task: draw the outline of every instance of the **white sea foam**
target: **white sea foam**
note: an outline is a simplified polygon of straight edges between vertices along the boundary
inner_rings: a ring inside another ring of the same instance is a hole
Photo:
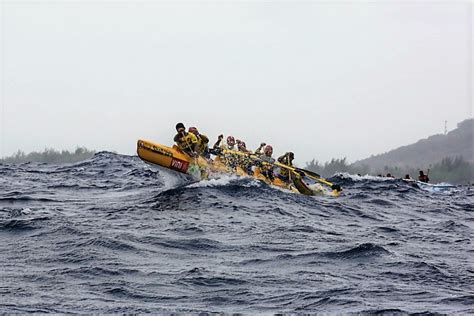
[[[162,189],[165,191],[186,185],[186,184],[194,181],[191,176],[174,171],[166,168],[151,164],[146,163],[147,167],[150,171],[157,172],[162,179],[164,185]]]
[[[458,191],[460,190],[451,184],[444,182],[436,184],[427,183],[423,183],[417,180],[416,184],[423,190],[433,193],[452,193]]]
[[[252,178],[237,175],[219,174],[215,174],[212,178],[200,181],[200,182],[190,184],[187,186],[188,188],[209,187],[214,187],[225,186],[233,183],[237,183],[244,187],[255,187],[260,186],[260,182]]]
[[[392,181],[396,179],[394,178],[388,177],[384,177],[369,175],[368,174],[361,176],[363,175],[358,175],[350,174],[346,172],[342,172],[344,173],[338,173],[334,175],[345,179],[351,179],[354,181],[361,181],[365,180],[378,181]]]

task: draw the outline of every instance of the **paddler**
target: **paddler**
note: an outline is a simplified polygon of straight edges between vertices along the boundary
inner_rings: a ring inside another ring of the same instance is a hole
[[[198,149],[197,151],[199,155],[201,155],[206,158],[210,158],[209,147],[208,149],[209,138],[205,135],[201,133],[199,133],[198,129],[195,127],[189,127],[188,132],[194,134],[196,137],[198,141]]]
[[[235,139],[233,136],[229,135],[226,140],[225,145],[222,141],[224,136],[222,134],[218,136],[218,139],[214,145],[211,153],[217,156],[227,166],[234,170],[237,165],[238,161],[234,154],[225,151],[234,151],[238,148],[235,147]]]
[[[184,152],[190,156],[193,157],[197,157],[198,155],[198,140],[196,136],[192,133],[186,132],[186,129],[183,123],[177,123],[176,128],[177,134],[175,135],[174,140],[179,148]]]
[[[252,152],[246,148],[246,146],[245,142],[240,140],[236,140],[238,151],[249,155],[241,155],[236,159],[238,159],[238,163],[243,170],[249,175],[253,175],[253,169],[252,171],[253,162],[251,158],[250,159],[250,154],[252,154]]]
[[[279,157],[278,157],[277,161],[281,163],[290,167],[293,167],[294,153],[292,152],[286,152],[285,154]],[[286,168],[282,167],[281,166],[280,171],[277,175],[277,177],[286,182],[290,182],[290,170]]]
[[[226,140],[226,144],[222,144],[221,147],[222,149],[229,150],[236,150],[235,145],[235,138],[232,136],[228,136]]]
[[[428,178],[429,168],[428,170],[426,176],[422,170],[419,171],[419,175],[418,180],[422,182],[427,183],[429,182],[429,176]]]
[[[238,151],[245,153],[251,153],[251,151],[250,151],[246,148],[246,144],[245,142],[240,140],[236,140],[237,146]]]
[[[226,143],[228,144],[221,143],[224,137],[222,134],[218,136],[218,139],[214,145],[211,153],[219,156],[223,149],[224,150],[236,150],[235,145],[235,140],[233,136],[228,136],[226,140]]]
[[[274,160],[276,159],[272,158],[273,150],[272,146],[264,143],[261,143],[259,148],[255,151],[255,154],[262,160],[269,163],[273,163],[276,161]],[[263,154],[261,151],[262,147],[263,149]]]
[[[262,142],[259,147],[255,152],[255,153],[259,158],[261,160],[266,163],[260,163],[260,169],[262,174],[267,178],[272,181],[273,181],[274,177],[273,168],[273,164],[275,160],[276,159],[272,158],[273,150],[272,146],[266,144]],[[262,147],[263,149],[263,154],[261,151]]]

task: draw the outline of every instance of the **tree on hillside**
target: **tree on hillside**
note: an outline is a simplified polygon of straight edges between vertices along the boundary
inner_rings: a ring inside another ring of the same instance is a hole
[[[61,152],[51,148],[47,148],[40,152],[33,152],[26,154],[22,151],[19,150],[14,154],[12,156],[1,159],[0,158],[0,162],[7,163],[20,163],[31,162],[50,163],[54,164],[65,163],[71,163],[89,159],[95,154],[95,151],[91,151],[84,147],[77,147],[74,152],[70,152],[66,150],[62,150]]]

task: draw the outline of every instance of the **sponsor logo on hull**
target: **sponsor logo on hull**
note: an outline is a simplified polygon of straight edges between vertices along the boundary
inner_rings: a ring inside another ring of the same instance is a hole
[[[170,168],[184,173],[187,171],[189,164],[187,161],[179,160],[181,159],[172,158],[171,165],[170,163]]]

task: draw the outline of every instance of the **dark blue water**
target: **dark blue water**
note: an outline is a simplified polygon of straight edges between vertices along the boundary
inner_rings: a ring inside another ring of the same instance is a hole
[[[0,312],[106,313],[237,312],[248,314],[263,313],[384,313],[393,314],[416,313],[474,314],[474,193],[464,186],[442,193],[434,193],[411,187],[402,181],[341,176],[330,179],[344,187],[340,198],[303,196],[272,188],[253,179],[229,177],[182,186],[177,179],[153,169],[135,157],[102,152],[86,162],[62,166],[38,164],[0,165]]]

